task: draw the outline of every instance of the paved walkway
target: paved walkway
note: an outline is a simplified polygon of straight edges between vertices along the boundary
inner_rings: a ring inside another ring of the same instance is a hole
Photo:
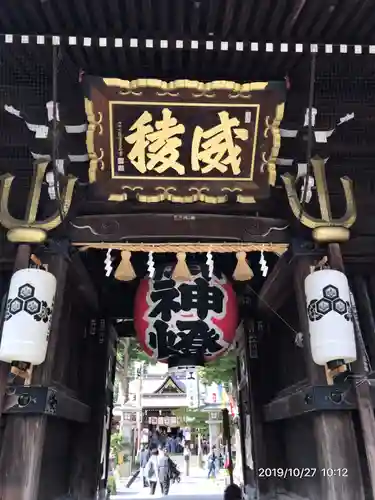
[[[207,480],[207,471],[196,468],[191,468],[191,472],[189,477],[181,476],[181,483],[171,484],[168,500],[189,500],[193,498],[197,500],[201,499],[206,500],[222,500],[225,487],[225,477],[221,476],[214,480]],[[120,481],[118,488],[118,494],[111,497],[114,500],[139,500],[155,498],[162,498],[160,490],[156,492],[154,496],[150,496],[148,488],[143,488],[141,480],[138,478],[130,488],[125,488],[126,481]]]

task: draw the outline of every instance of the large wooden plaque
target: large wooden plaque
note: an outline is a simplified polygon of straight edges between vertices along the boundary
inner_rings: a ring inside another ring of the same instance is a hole
[[[112,201],[120,201],[131,199],[149,203],[168,201],[179,203],[205,202],[210,203],[224,203],[232,201],[250,203],[269,195],[269,186],[275,184],[276,174],[275,162],[280,146],[279,124],[283,116],[286,86],[282,83],[250,83],[242,85],[231,82],[213,82],[205,84],[186,80],[167,83],[159,80],[141,80],[131,81],[85,77],[86,108],[89,124],[87,136],[87,145],[90,158],[89,178],[99,196]]]

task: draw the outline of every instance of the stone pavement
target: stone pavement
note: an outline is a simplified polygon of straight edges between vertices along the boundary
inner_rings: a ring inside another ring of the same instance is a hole
[[[207,471],[198,468],[192,467],[190,472],[190,476],[186,477],[181,473],[181,483],[171,484],[168,500],[188,500],[192,499],[201,500],[222,500],[223,494],[225,487],[225,476],[221,475],[215,480],[211,479],[207,480]],[[143,488],[141,480],[138,477],[129,489],[125,487],[127,481],[121,481],[118,485],[118,494],[110,498],[114,500],[139,500],[163,497],[158,489],[154,496],[150,496],[148,488]]]

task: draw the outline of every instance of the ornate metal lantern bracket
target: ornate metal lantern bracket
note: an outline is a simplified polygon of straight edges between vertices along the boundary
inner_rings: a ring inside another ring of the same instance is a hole
[[[15,177],[8,173],[0,176],[0,224],[9,230],[7,236],[9,241],[17,243],[42,243],[46,238],[47,232],[55,228],[61,224],[62,220],[60,212],[57,209],[52,215],[41,221],[36,220],[40,200],[43,180],[49,162],[42,162],[35,165],[24,219],[18,219],[12,216],[9,211],[9,199],[13,181]],[[65,186],[61,195],[62,211],[66,214],[69,210],[72,200],[74,188],[77,178],[69,175]]]
[[[316,184],[316,188],[321,215],[320,219],[312,216],[307,213],[302,206],[296,188],[296,180],[292,175],[288,173],[282,176],[288,198],[289,204],[295,217],[305,226],[313,229],[313,236],[314,240],[320,243],[339,242],[343,242],[348,240],[350,235],[349,229],[355,222],[357,215],[352,183],[351,179],[344,177],[340,178],[343,187],[346,203],[346,210],[343,217],[336,219],[333,218],[331,208],[325,172],[325,164],[323,159],[317,157],[311,160]]]

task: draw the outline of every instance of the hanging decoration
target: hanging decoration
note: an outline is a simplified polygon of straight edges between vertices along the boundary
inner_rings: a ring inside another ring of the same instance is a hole
[[[237,264],[233,274],[233,279],[237,281],[247,281],[253,278],[254,274],[249,264],[248,264],[246,252],[242,251],[236,253],[237,260]]]
[[[268,273],[268,269],[267,262],[265,258],[263,250],[261,250],[261,254],[259,262],[261,270],[263,277],[266,277]]]
[[[190,278],[186,280],[176,280],[174,276],[173,264],[161,268],[157,268],[153,279],[143,279],[138,288],[135,299],[134,322],[139,342],[149,356],[162,362],[168,362],[170,369],[188,370],[213,360],[225,353],[234,340],[238,321],[237,302],[235,292],[225,276],[214,274],[210,280],[206,265],[191,265],[189,269]]]
[[[5,362],[20,361],[38,365],[44,362],[46,354],[51,324],[53,306],[57,283],[53,274],[41,269],[21,269],[12,275],[6,307],[0,347],[0,360]]]
[[[108,249],[106,253],[106,257],[104,262],[105,266],[106,277],[109,277],[111,274],[113,270],[112,262],[112,258],[111,254],[112,250],[110,249]]]
[[[210,280],[213,276],[214,270],[214,265],[213,256],[211,251],[208,251],[206,257],[206,264],[208,268],[208,274]]]
[[[173,279],[177,281],[189,281],[191,278],[191,276],[189,268],[186,262],[186,253],[184,252],[178,252],[176,256],[177,258],[177,262],[172,275]]]
[[[115,279],[122,281],[131,281],[136,278],[136,274],[131,262],[131,252],[125,250],[121,252],[121,261],[115,272]]]
[[[155,271],[155,264],[153,256],[153,252],[149,252],[148,254],[147,269],[149,278],[151,279],[154,277]]]
[[[312,272],[305,280],[305,290],[311,340],[311,347],[312,357],[315,363],[323,366],[335,361],[341,362],[341,364],[350,363],[357,359],[355,337],[350,299],[350,292],[347,278],[341,271],[329,269]]]
[[[213,273],[213,269],[214,265],[212,252],[219,253],[231,253],[236,252],[237,263],[233,275],[233,279],[237,281],[247,281],[252,279],[254,274],[247,260],[247,252],[256,251],[269,251],[281,256],[286,250],[289,245],[267,243],[263,244],[253,243],[211,243],[210,245],[198,243],[191,244],[179,243],[158,243],[154,244],[146,243],[124,244],[116,244],[115,249],[121,250],[121,261],[115,273],[115,278],[124,281],[130,281],[136,278],[136,274],[131,262],[131,256],[132,252],[149,252],[147,264],[148,274],[154,267],[153,253],[176,253],[177,262],[173,271],[173,278],[178,281],[190,280],[190,271],[186,261],[186,257],[187,253],[195,254],[202,253],[206,253],[207,257],[206,264],[209,270],[208,274]],[[80,245],[83,251],[89,248],[108,249],[108,244],[96,243],[88,246]],[[267,276],[268,268],[267,263],[262,252],[261,263],[263,276]]]

